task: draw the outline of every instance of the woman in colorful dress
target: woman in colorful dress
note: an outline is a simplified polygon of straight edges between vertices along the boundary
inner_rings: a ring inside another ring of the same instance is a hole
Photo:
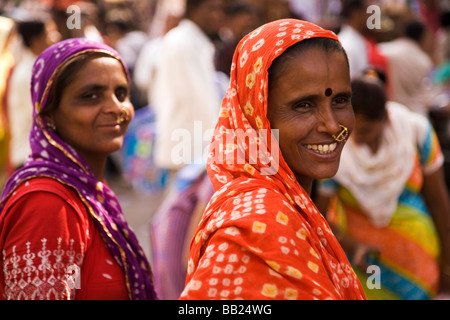
[[[34,64],[31,82],[34,122],[30,134],[31,153],[25,164],[10,177],[3,192],[0,204],[0,246],[1,250],[0,299],[156,299],[152,283],[150,266],[133,232],[127,223],[115,195],[105,182],[104,177],[107,156],[121,147],[126,129],[134,114],[133,107],[129,99],[129,78],[127,70],[118,54],[108,46],[85,39],[69,39],[49,47],[39,56]]]
[[[438,292],[444,294],[450,292],[450,251],[448,233],[450,229],[449,213],[450,209],[448,193],[443,174],[443,156],[435,133],[429,121],[420,114],[409,111],[405,106],[386,100],[384,85],[378,78],[368,75],[352,81],[352,102],[356,119],[355,129],[344,150],[338,172],[334,178],[319,183],[317,206],[327,216],[343,247],[351,258],[353,266],[365,288],[367,299],[427,299],[435,297]],[[373,265],[370,274],[366,272],[369,265]]]
[[[338,169],[340,154],[347,138],[354,126],[354,117],[350,101],[351,91],[348,60],[335,34],[308,22],[292,19],[283,19],[263,25],[243,38],[235,51],[232,65],[230,86],[224,99],[208,156],[207,169],[215,191],[203,215],[191,244],[186,283],[180,299],[364,299],[363,290],[343,251],[324,218],[309,197],[313,179],[332,177]]]

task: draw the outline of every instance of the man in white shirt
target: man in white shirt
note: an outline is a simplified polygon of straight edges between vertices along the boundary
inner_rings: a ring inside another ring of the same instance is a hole
[[[341,14],[343,18],[343,23],[338,36],[347,54],[349,61],[351,78],[359,75],[366,70],[369,66],[367,43],[366,39],[364,37],[364,33],[367,29],[367,17],[366,10],[367,8],[366,1],[362,0],[344,0],[342,3],[342,7]]]
[[[217,88],[214,61],[215,48],[211,39],[216,37],[223,20],[223,5],[222,0],[186,0],[186,15],[179,25],[168,32],[164,37],[161,44],[160,58],[156,72],[153,96],[153,106],[155,111],[157,132],[155,151],[155,162],[159,167],[175,171],[202,158],[208,149],[213,130],[217,121],[218,113],[222,97]]]

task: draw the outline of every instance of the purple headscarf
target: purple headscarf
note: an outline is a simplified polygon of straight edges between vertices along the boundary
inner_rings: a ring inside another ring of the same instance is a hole
[[[66,65],[73,57],[89,52],[96,52],[103,53],[116,59],[121,63],[126,73],[128,72],[123,62],[116,51],[106,45],[82,38],[73,38],[58,43],[50,47],[40,54],[33,67],[31,83],[31,91],[34,121],[30,134],[31,153],[23,167],[15,172],[9,179],[3,191],[0,204],[2,211],[6,201],[18,186],[30,179],[38,177],[49,177],[57,180],[75,190],[95,222],[113,256],[124,272],[130,299],[157,299],[153,286],[150,266],[141,247],[134,233],[126,222],[117,198],[110,188],[97,179],[91,171],[84,159],[79,156],[77,152],[48,127],[46,121],[38,114],[46,105],[55,78],[62,66]]]

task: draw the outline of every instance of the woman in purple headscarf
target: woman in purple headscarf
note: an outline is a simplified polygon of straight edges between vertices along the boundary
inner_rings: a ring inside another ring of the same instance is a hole
[[[108,155],[121,147],[126,129],[134,114],[133,107],[129,99],[129,79],[127,70],[118,54],[108,46],[84,39],[68,39],[45,50],[35,61],[31,83],[34,123],[30,134],[31,154],[23,167],[12,175],[5,186],[0,203],[0,299],[156,299],[151,276],[151,269],[135,235],[126,222],[116,196],[104,182],[104,172]]]

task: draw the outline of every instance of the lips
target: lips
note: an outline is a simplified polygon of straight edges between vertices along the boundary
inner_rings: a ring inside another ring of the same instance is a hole
[[[311,150],[320,154],[326,154],[331,153],[336,149],[337,145],[336,141],[332,143],[328,144],[310,144],[304,145],[307,149]]]
[[[122,123],[115,122],[114,123],[110,123],[100,124],[99,127],[111,127],[120,126],[121,124]]]

